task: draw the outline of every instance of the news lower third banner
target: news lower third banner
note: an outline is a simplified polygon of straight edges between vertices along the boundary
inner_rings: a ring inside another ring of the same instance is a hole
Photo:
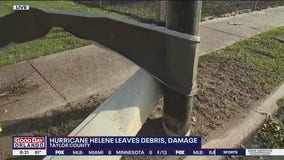
[[[47,137],[31,137],[15,136],[13,139],[13,155],[38,155],[67,156],[81,156],[85,155],[92,156],[112,156],[125,155],[134,156],[145,155],[149,156],[166,155],[181,155],[204,156],[230,156],[234,155],[238,156],[253,155],[284,155],[284,149],[228,149],[206,148],[201,148],[201,137],[135,137],[129,136],[121,137],[123,136],[113,137],[102,136],[96,137]]]

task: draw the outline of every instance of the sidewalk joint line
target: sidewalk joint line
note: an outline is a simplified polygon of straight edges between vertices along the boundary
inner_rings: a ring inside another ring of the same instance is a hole
[[[213,28],[201,25],[201,27],[203,27],[209,29],[214,30],[218,32],[220,32],[226,34],[227,34],[241,38],[249,38],[247,37],[242,36],[238,35],[237,35],[233,33],[223,31]]]
[[[54,87],[52,83],[47,80],[44,76],[45,75],[42,75],[36,67],[29,61],[28,62],[27,60],[28,64],[30,64],[33,69],[43,78],[45,82],[47,82],[52,89],[62,98],[66,101],[68,100]]]

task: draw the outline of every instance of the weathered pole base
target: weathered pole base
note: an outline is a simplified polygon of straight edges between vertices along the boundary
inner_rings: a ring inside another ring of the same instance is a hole
[[[165,88],[164,91],[164,103],[163,120],[162,122],[165,133],[170,136],[189,136],[190,134],[190,127],[191,117],[193,105],[193,96],[189,96],[182,95],[174,91],[167,88]]]
[[[173,132],[167,128],[167,127],[164,123],[164,121],[162,121],[163,128],[166,134],[166,135],[171,136],[190,136],[190,131],[189,129],[187,133],[184,134],[186,135],[180,135],[174,132]]]
[[[181,136],[189,135],[190,126],[194,95],[196,88],[196,81],[197,67],[198,59],[196,49],[197,51],[197,43],[195,47],[188,48],[188,53],[183,55],[183,57],[186,62],[182,68],[182,70],[186,70],[188,72],[183,76],[191,76],[190,80],[182,81],[190,85],[188,93],[182,95],[182,94],[176,92],[165,87],[164,92],[164,103],[163,124],[166,134],[170,135]],[[180,1],[168,1],[167,10],[167,23],[166,25],[168,29],[176,30],[176,31],[193,35],[198,36],[199,30],[199,26],[201,14],[202,1],[198,0],[188,1]],[[175,60],[176,65],[180,63],[182,58]],[[195,55],[192,57],[188,57],[188,55]],[[177,73],[182,73],[184,72],[177,71]],[[178,56],[182,53],[177,53]],[[175,47],[178,48],[178,46]]]

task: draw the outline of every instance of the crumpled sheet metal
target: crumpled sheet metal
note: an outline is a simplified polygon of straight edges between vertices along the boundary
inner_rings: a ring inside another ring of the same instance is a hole
[[[165,28],[147,24],[121,19],[104,16],[74,12],[48,10],[31,8],[29,11],[16,11],[6,16],[0,18],[0,48],[4,47],[13,42],[18,43],[32,40],[43,37],[50,31],[52,27],[60,27],[78,37],[98,42],[99,43],[118,52],[146,70],[167,87],[183,95],[192,95],[196,84],[194,75],[196,68],[197,58],[195,50],[197,45],[200,41],[200,37],[169,30]]]

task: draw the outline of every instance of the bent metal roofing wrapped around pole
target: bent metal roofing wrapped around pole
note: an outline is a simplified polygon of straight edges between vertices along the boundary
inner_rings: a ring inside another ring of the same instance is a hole
[[[52,27],[60,27],[69,32],[81,38],[95,41],[118,52],[146,70],[158,80],[169,88],[174,90],[179,93],[185,95],[193,95],[196,87],[196,82],[193,70],[196,69],[196,53],[190,53],[200,41],[200,37],[181,33],[164,28],[132,21],[104,16],[100,16],[92,14],[78,13],[63,11],[56,11],[32,8],[27,11],[17,11],[4,17],[0,18],[0,48],[5,46],[13,42],[18,43],[32,40],[43,37],[50,31]]]

